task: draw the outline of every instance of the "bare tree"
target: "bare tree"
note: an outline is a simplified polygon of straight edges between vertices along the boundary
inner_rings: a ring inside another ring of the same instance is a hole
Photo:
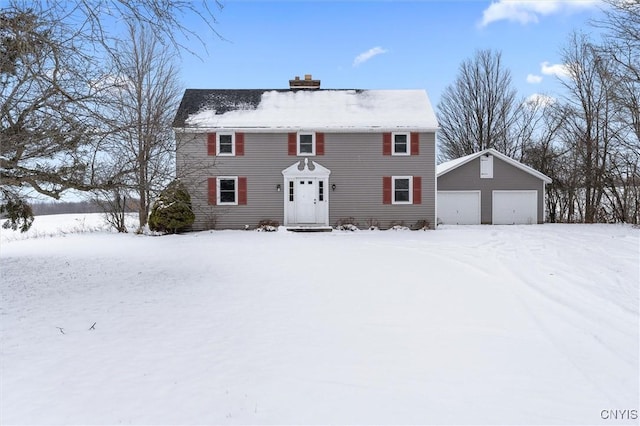
[[[212,29],[215,22],[210,6],[221,7],[221,3],[195,2],[187,0],[79,0],[73,2],[58,0],[28,1],[24,0],[11,0],[0,12],[0,172],[1,211],[26,207],[27,191],[35,191],[41,195],[57,198],[67,189],[89,190],[96,187],[105,187],[114,179],[99,175],[101,156],[94,154],[104,146],[107,132],[114,128],[113,123],[105,123],[101,107],[115,82],[106,78],[110,70],[104,70],[105,58],[114,57],[119,35],[111,30],[123,22],[143,23],[157,36],[174,48],[188,48],[186,40],[200,37],[179,20],[186,15],[197,15]],[[10,222],[21,221],[27,210],[8,212]]]
[[[174,145],[171,123],[181,90],[178,81],[178,71],[174,61],[173,51],[165,44],[161,44],[149,28],[133,23],[129,23],[128,39],[118,44],[118,55],[114,56],[114,69],[117,73],[114,77],[117,82],[111,101],[113,116],[112,121],[116,127],[110,135],[110,152],[113,164],[120,167],[120,190],[131,190],[139,202],[138,216],[140,229],[146,225],[151,201],[174,177],[175,172]]]
[[[43,195],[57,199],[64,190],[71,188],[86,190],[93,184],[87,172],[85,158],[91,147],[91,133],[97,119],[88,101],[99,96],[99,91],[90,83],[95,73],[86,55],[72,44],[74,30],[59,22],[46,10],[26,10],[8,9],[0,13],[0,36],[2,40],[0,56],[0,176],[3,205],[17,204],[25,206],[23,198],[25,188],[32,189]]]
[[[617,143],[617,149],[611,157],[611,164],[607,176],[607,189],[605,193],[613,220],[635,223],[640,221],[638,210],[640,210],[640,152],[640,0],[605,0],[609,7],[605,9],[605,18],[594,25],[605,29],[604,43],[600,48],[601,56],[609,58],[611,65],[609,77],[613,85],[613,102],[618,113],[614,137]]]
[[[565,149],[559,136],[566,122],[567,116],[565,108],[552,98],[540,96],[529,100],[525,105],[527,118],[526,122],[529,123],[530,133],[527,138],[528,143],[522,146],[522,161],[551,178],[553,183],[546,185],[546,211],[550,222],[562,221],[566,214],[566,195],[572,191],[567,191],[573,182],[566,179]]]
[[[517,129],[516,124],[522,115],[522,102],[516,101],[516,91],[512,85],[510,71],[503,68],[501,53],[490,50],[477,51],[473,58],[465,61],[460,65],[459,74],[454,83],[446,88],[438,105],[438,117],[441,128],[438,136],[441,148],[440,159],[447,160],[470,154],[489,148],[494,148],[508,155],[515,155],[518,147],[515,137],[519,130],[526,132],[524,128]]]
[[[611,162],[611,154],[615,148],[614,144],[616,131],[614,127],[618,113],[613,102],[614,91],[615,87],[611,72],[612,66],[609,58],[602,55],[597,47],[583,34],[573,33],[568,44],[563,50],[563,59],[569,73],[570,78],[561,81],[567,92],[565,99],[570,112],[565,131],[565,139],[568,146],[579,156],[580,163],[576,173],[581,177],[581,187],[584,192],[584,214],[582,219],[587,223],[597,222],[599,218],[601,203],[604,192],[607,173]]]

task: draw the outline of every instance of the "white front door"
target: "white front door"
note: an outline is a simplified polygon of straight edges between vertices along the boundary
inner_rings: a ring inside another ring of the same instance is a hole
[[[319,226],[328,226],[329,220],[329,195],[328,191],[330,171],[319,164],[305,158],[302,169],[299,161],[282,171],[285,191],[284,196],[284,226],[294,226],[299,225],[308,227]]]
[[[297,199],[295,203],[297,222],[303,224],[312,223],[316,223],[317,188],[317,180],[314,178],[298,178],[296,181],[295,186],[297,190]]]

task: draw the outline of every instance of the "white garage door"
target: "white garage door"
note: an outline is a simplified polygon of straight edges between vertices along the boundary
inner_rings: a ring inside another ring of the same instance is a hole
[[[529,191],[496,191],[492,191],[492,223],[497,225],[510,224],[537,224],[537,191],[533,190]]]
[[[480,191],[438,191],[437,197],[438,223],[447,224],[457,224],[461,225],[472,224],[480,224]]]

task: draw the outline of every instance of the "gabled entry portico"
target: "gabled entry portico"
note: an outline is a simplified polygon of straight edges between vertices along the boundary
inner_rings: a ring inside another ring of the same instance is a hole
[[[282,171],[284,179],[284,226],[319,227],[328,226],[329,198],[328,192],[330,171],[316,162],[310,161],[305,157],[302,169],[299,161]]]

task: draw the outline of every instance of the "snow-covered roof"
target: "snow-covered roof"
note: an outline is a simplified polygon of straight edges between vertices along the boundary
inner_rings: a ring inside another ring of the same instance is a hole
[[[443,163],[436,166],[436,172],[438,176],[458,167],[459,166],[477,157],[476,153],[469,155],[452,160]]]
[[[421,131],[436,131],[438,126],[436,117],[426,92],[422,90],[197,90],[189,89],[185,93],[174,122],[174,128],[204,129],[309,129],[345,131],[379,130],[390,130],[399,129]]]
[[[552,179],[542,173],[507,156],[492,148],[484,150],[437,165],[436,169],[437,177],[447,173],[483,155],[488,154],[495,156],[512,165],[548,183],[552,183]]]

